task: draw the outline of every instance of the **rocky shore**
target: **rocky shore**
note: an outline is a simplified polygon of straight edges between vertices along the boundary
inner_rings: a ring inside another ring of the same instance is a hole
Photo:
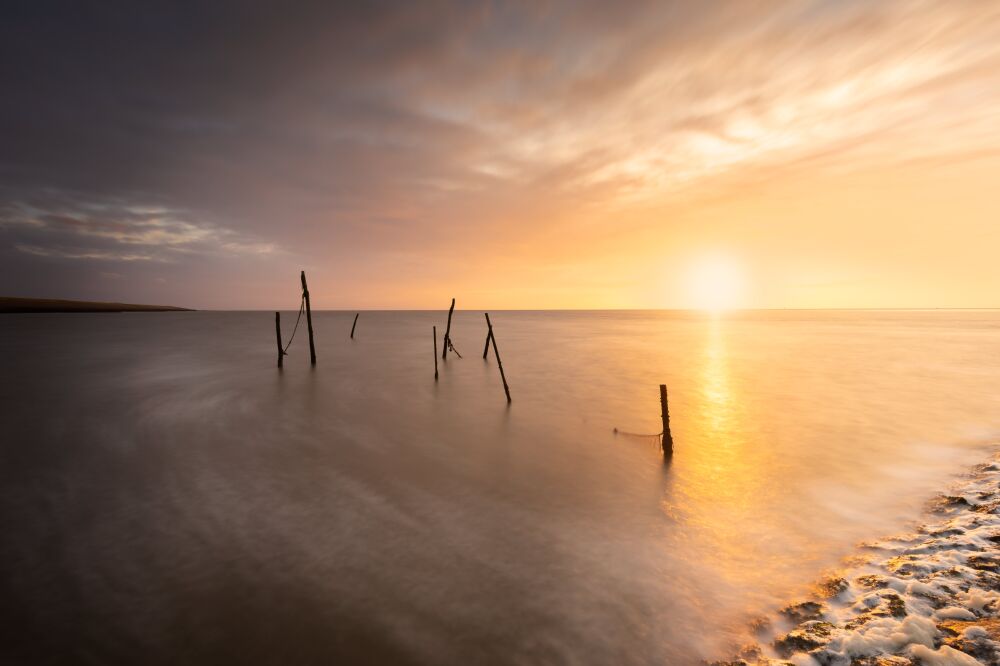
[[[797,602],[756,623],[757,643],[744,647],[733,661],[716,662],[716,666],[794,664],[798,666],[929,666],[1000,665],[1000,465],[997,460],[977,467],[951,494],[941,496],[931,504],[929,521],[913,532],[865,544],[840,575],[822,582],[815,597]]]

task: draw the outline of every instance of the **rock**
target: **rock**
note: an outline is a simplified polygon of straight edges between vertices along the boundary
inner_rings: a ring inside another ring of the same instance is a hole
[[[984,504],[974,505],[972,509],[978,513],[996,513],[998,508],[1000,508],[1000,501],[994,501]]]
[[[855,582],[860,586],[866,589],[879,589],[887,587],[888,583],[884,576],[874,574],[869,575],[864,575],[855,579]]]
[[[938,625],[938,629],[946,636],[942,642],[948,646],[971,656],[987,666],[1000,666],[1000,654],[997,650],[995,641],[1000,641],[1000,618],[987,618],[971,621],[949,620]],[[978,628],[980,631],[966,633],[969,628]]]
[[[811,601],[807,601],[796,604],[790,605],[779,611],[780,614],[787,618],[795,624],[799,624],[811,620],[818,620],[822,615],[824,608],[822,604]]]
[[[903,577],[903,576],[926,575],[932,573],[935,569],[934,565],[924,558],[920,556],[911,554],[902,554],[889,559],[884,563],[887,568],[898,576]]]
[[[983,618],[969,621],[961,620],[947,620],[938,624],[938,629],[948,634],[956,636],[962,634],[968,627],[978,627],[984,630],[988,637],[992,640],[1000,642],[1000,618]]]
[[[849,631],[854,631],[873,619],[872,614],[864,613],[856,617],[845,623],[844,628]]]
[[[913,662],[905,657],[897,656],[876,656],[874,657],[862,657],[856,658],[851,661],[851,666],[912,666]]]
[[[890,614],[894,617],[898,618],[905,617],[907,614],[905,602],[898,594],[892,593],[888,593],[883,596],[887,603],[887,607]]]
[[[989,571],[978,571],[977,578],[980,586],[987,590],[1000,591],[1000,574]]]
[[[820,582],[819,587],[820,594],[827,598],[832,598],[847,590],[850,587],[848,581],[841,577],[826,578]]]
[[[931,509],[936,512],[942,512],[948,509],[959,507],[969,507],[971,506],[964,496],[942,495],[931,502]]]
[[[807,621],[795,629],[774,641],[773,646],[783,658],[798,652],[808,652],[824,646],[829,642],[834,626],[828,622],[816,621]]]
[[[967,565],[972,568],[982,571],[987,571],[996,573],[1000,567],[1000,561],[999,561],[993,557],[980,555],[971,555],[967,561]]]

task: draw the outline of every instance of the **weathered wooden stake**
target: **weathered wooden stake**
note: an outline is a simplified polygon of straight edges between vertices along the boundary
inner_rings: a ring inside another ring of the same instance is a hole
[[[283,360],[284,352],[281,339],[280,320],[280,312],[276,311],[275,314],[275,321],[278,355],[277,364],[279,368],[283,367]]]
[[[311,319],[311,315],[310,298],[304,271],[301,271],[301,282],[307,319],[307,325],[309,337],[310,354],[311,364],[316,365],[316,359],[313,330]]]
[[[448,316],[446,332],[443,341],[443,345],[442,360],[446,360],[448,350],[450,341],[450,328],[452,319],[452,315],[455,307],[455,298],[452,298]]]
[[[501,376],[508,404],[512,403],[509,388],[505,378],[505,376],[496,342],[495,335],[494,335],[488,313],[484,313],[485,315],[488,326],[488,339],[492,341],[493,347]]]
[[[435,379],[436,382],[438,379],[438,368],[437,349],[437,345],[436,326],[433,326],[434,350]]]
[[[659,385],[661,408],[661,414],[663,430],[662,437],[662,448],[665,458],[673,455],[673,442],[670,429],[667,392],[666,385]]]
[[[355,330],[359,315],[357,312],[353,323],[350,337],[353,339]]]
[[[490,346],[490,343],[492,339],[492,330],[488,327],[488,333],[486,337],[485,345],[484,350],[483,357],[484,361],[487,357]]]

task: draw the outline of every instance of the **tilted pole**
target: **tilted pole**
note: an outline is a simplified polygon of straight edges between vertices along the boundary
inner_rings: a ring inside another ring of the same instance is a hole
[[[489,333],[488,334],[488,339],[492,340],[493,348],[502,380],[508,404],[512,403],[508,384],[507,383],[497,347],[495,336],[493,333],[492,327],[488,313],[484,313],[487,321]]]
[[[455,306],[455,298],[452,298],[448,315],[447,326],[443,341],[443,345],[442,360],[446,360],[448,350],[450,343],[450,329],[453,313]]]
[[[488,327],[488,332],[487,334],[484,348],[483,359],[487,359],[488,353],[490,347],[490,343],[492,339],[492,329]]]
[[[310,296],[307,286],[306,276],[303,269],[301,273],[301,282],[307,319],[307,325],[309,337],[309,341],[311,365],[316,365],[316,356],[314,342],[314,337],[311,316]]]
[[[359,315],[357,312],[352,326],[350,337],[352,339],[354,339],[354,334]]]

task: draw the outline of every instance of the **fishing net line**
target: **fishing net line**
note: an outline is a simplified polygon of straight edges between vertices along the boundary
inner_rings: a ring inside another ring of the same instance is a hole
[[[301,300],[297,318],[291,335],[285,347],[281,352],[283,356],[288,354],[287,350],[291,345],[298,327],[305,308],[305,299],[304,294]]]
[[[647,441],[662,446],[662,439],[663,433],[651,434],[638,433],[626,431],[624,431],[616,427],[612,430],[616,436],[622,436],[643,441]]]

